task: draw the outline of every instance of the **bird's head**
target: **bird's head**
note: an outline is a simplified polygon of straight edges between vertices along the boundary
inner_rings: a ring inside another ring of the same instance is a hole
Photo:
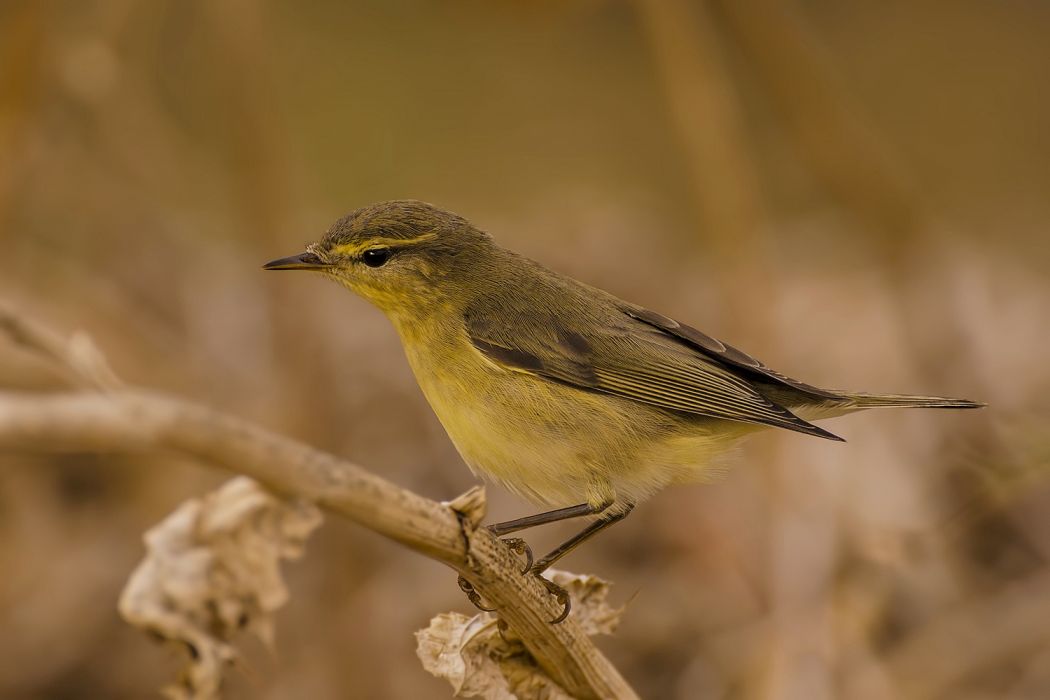
[[[438,306],[447,305],[470,291],[470,275],[483,260],[485,251],[495,247],[490,238],[461,217],[423,202],[411,200],[398,200],[374,204],[354,211],[336,222],[319,242],[309,245],[305,252],[269,262],[263,268],[270,270],[310,270],[320,272],[346,286],[390,315],[410,318],[421,315]]]

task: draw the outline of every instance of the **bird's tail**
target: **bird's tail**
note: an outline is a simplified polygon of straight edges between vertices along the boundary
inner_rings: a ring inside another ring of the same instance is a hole
[[[983,403],[962,399],[932,396],[854,393],[847,393],[843,395],[853,403],[845,408],[854,409],[863,409],[887,407],[912,408],[933,408],[968,409],[984,407]]]

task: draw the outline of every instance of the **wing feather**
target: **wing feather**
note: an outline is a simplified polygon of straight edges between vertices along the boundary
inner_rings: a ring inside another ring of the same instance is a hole
[[[626,302],[622,304],[622,311],[631,317],[680,340],[716,360],[762,378],[775,384],[783,385],[819,400],[843,400],[843,396],[838,393],[813,386],[786,376],[767,367],[763,363],[734,347],[716,339],[692,327],[680,323],[673,319]]]
[[[501,323],[475,308],[465,314],[466,329],[474,347],[492,361],[507,368],[528,373],[582,389],[607,393],[668,410],[729,420],[771,425],[831,439],[841,439],[801,419],[763,395],[745,379],[704,353],[682,343],[680,338],[631,315],[623,316],[624,324],[584,324],[574,327],[559,314],[512,314],[513,324]]]

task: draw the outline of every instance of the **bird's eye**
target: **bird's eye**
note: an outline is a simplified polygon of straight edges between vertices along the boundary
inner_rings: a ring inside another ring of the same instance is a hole
[[[392,255],[391,249],[387,248],[373,248],[363,252],[361,259],[367,266],[375,268],[383,265],[389,260]]]

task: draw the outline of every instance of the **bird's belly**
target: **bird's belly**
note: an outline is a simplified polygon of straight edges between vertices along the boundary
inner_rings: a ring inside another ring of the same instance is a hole
[[[534,502],[555,507],[587,502],[597,505],[609,501],[636,502],[669,483],[696,480],[710,460],[712,448],[724,442],[666,412],[612,396],[580,390],[527,374],[486,367],[483,371],[431,373],[420,385],[433,409],[468,466]]]
[[[567,505],[584,501],[604,501],[608,490],[603,483],[598,452],[604,441],[600,436],[611,417],[580,401],[559,396],[559,389],[533,385],[538,381],[520,374],[510,381],[488,380],[483,386],[460,387],[456,381],[444,381],[423,389],[430,404],[466,463],[476,473],[482,473],[535,502],[552,505]]]

